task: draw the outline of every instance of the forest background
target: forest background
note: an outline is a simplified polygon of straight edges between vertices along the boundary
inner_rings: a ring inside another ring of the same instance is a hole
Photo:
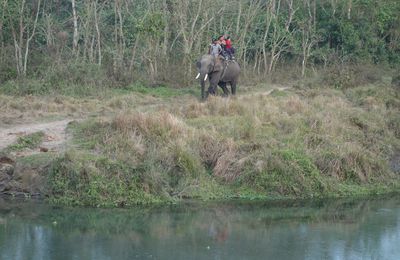
[[[66,93],[68,89],[84,89],[96,91],[101,87],[106,88],[124,87],[140,81],[143,85],[183,87],[195,84],[193,80],[196,59],[206,53],[212,37],[225,33],[231,35],[236,52],[236,58],[243,68],[242,81],[250,84],[270,80],[275,82],[300,79],[315,74],[328,85],[343,88],[365,81],[370,81],[380,77],[379,70],[397,74],[400,58],[400,3],[396,0],[297,0],[236,0],[232,1],[216,0],[161,0],[157,1],[141,0],[130,1],[126,0],[30,0],[1,0],[0,17],[0,85],[4,94],[21,94]]]

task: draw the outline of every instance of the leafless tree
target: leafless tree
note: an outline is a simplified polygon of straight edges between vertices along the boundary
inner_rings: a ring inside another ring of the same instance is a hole
[[[32,6],[34,14],[33,22],[28,22],[29,16],[26,14],[28,7],[26,0],[21,0],[17,1],[18,15],[17,23],[13,23],[13,14],[8,13],[9,22],[10,22],[15,52],[15,58],[17,71],[18,75],[26,76],[28,61],[30,46],[31,41],[35,35],[38,22],[39,13],[40,13],[41,0],[36,0],[36,5]],[[35,4],[35,2],[32,3]]]

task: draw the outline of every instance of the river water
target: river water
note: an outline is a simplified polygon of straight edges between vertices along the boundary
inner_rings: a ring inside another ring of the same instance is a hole
[[[0,259],[170,259],[400,259],[400,196],[354,200],[292,201],[264,202],[249,202],[237,201],[226,203],[219,202],[205,203],[188,202],[169,206],[138,207],[127,209],[113,209],[71,208],[53,207],[40,202],[24,202],[0,200]]]

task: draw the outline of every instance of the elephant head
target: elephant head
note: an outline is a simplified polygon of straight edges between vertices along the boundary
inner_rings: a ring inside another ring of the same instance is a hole
[[[215,92],[215,89],[221,77],[221,76],[223,69],[223,65],[221,59],[212,55],[203,55],[196,65],[198,70],[198,74],[196,78],[196,79],[200,79],[201,89],[201,95],[203,100],[206,96],[205,95],[205,83],[207,79],[208,78],[210,82],[209,93],[212,92],[211,93]]]

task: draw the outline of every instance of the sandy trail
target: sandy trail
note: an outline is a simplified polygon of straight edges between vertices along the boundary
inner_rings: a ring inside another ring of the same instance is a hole
[[[67,139],[66,128],[68,124],[74,120],[68,119],[63,120],[44,123],[28,124],[17,125],[9,128],[0,128],[0,151],[16,141],[18,137],[40,131],[44,132],[45,134],[44,142],[39,146],[46,148],[50,150],[59,150],[65,143]]]

